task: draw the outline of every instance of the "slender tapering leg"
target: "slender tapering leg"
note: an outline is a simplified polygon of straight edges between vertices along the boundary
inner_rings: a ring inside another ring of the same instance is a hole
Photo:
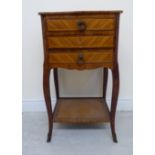
[[[103,99],[107,100],[106,99],[106,95],[107,87],[108,73],[108,68],[104,68],[103,71]]]
[[[111,123],[110,121],[111,125],[111,129],[113,140],[113,141],[117,143],[118,141],[117,142],[117,137],[115,129],[115,117],[117,105],[117,102],[119,90],[119,73],[118,66],[117,64],[114,68],[113,70],[112,68],[112,84],[113,82],[112,91],[112,95],[111,106],[111,110],[110,114],[111,118]]]
[[[58,75],[58,69],[56,68],[53,69],[54,79],[54,81],[56,93],[57,100],[59,97],[59,88]]]
[[[48,115],[48,121],[49,129],[47,138],[47,142],[50,142],[52,134],[53,124],[53,120],[52,107],[51,103],[50,90],[49,78],[50,76],[50,67],[49,69],[47,65],[44,65],[43,78],[43,86],[44,96],[46,104],[47,111]]]

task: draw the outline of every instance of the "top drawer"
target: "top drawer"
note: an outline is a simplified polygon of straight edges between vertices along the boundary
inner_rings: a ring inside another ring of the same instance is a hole
[[[47,19],[47,30],[50,31],[77,31],[94,30],[114,30],[115,24],[115,18],[106,18],[104,19],[100,18],[102,19],[88,18],[73,19],[67,18],[69,19],[65,18],[67,19]]]

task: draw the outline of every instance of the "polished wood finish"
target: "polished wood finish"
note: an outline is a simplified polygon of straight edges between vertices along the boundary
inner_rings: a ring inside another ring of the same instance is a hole
[[[110,121],[112,134],[114,142],[115,142],[119,141],[117,139],[115,128],[115,116],[117,104],[118,95],[119,91],[119,74],[118,65],[116,65],[114,69],[112,71],[112,81],[113,85],[112,88],[112,92],[111,107],[111,111],[110,113],[111,117]]]
[[[46,31],[46,36],[52,37],[54,36],[58,37],[59,36],[82,36],[80,35],[85,36],[91,36],[89,35],[96,36],[100,36],[98,35],[102,36],[100,35],[104,36],[108,36],[115,35],[115,31],[113,30],[108,31],[110,30],[103,30],[105,31],[101,30],[93,31],[88,30],[86,31],[82,31],[78,30],[80,31]]]
[[[113,56],[113,52],[108,52],[110,51],[102,53],[100,52],[87,52],[81,51],[79,52],[74,52],[70,53],[66,52],[65,54],[65,52],[57,53],[50,53],[49,56],[49,61],[47,62],[52,63],[60,63],[79,64],[79,59],[81,59],[83,61],[82,64],[93,63],[94,63],[111,62],[112,64]]]
[[[79,37],[75,36],[69,36],[55,37],[51,36],[53,37],[48,37],[48,48],[59,48],[57,49],[62,48],[100,48],[107,47],[112,48],[113,46],[113,36],[109,36],[111,35],[107,36],[83,36]]]
[[[61,19],[62,20],[58,19],[48,19],[47,22],[47,27],[48,31],[76,31],[81,30],[79,31],[90,30],[113,30],[114,28],[114,18],[108,19],[98,19],[86,18],[88,19],[82,18],[83,19],[79,18],[78,20],[76,16],[75,19],[63,19],[65,20]]]
[[[55,122],[68,123],[95,123],[108,122],[110,121],[110,117],[108,108],[106,104],[103,99],[94,98],[94,99],[85,98],[81,99],[77,98],[72,99],[74,98],[69,99],[69,98],[67,99],[60,99],[58,100],[56,105],[56,109],[54,113],[54,120]]]
[[[58,65],[60,69],[61,68],[74,69],[79,70],[92,69],[99,68],[103,67],[104,64],[104,67],[112,68],[113,66],[111,62],[101,62],[103,63],[99,63],[95,64],[97,63],[92,64],[94,63],[88,64],[85,63],[81,65],[77,64],[72,63],[74,64],[60,63],[53,63],[55,64],[50,63],[49,66],[49,67],[54,68],[56,68]]]
[[[54,81],[56,93],[56,98],[59,99],[59,87],[58,74],[58,69],[56,68],[53,69]]]
[[[107,87],[108,73],[108,68],[104,68],[103,71],[103,97],[106,101],[106,97]]]
[[[46,104],[49,125],[49,129],[47,141],[50,142],[52,134],[53,122],[70,123],[94,123],[109,122],[111,126],[112,137],[114,142],[117,142],[115,127],[115,116],[116,112],[118,95],[119,91],[119,70],[117,57],[118,45],[119,14],[123,11],[81,11],[77,12],[45,12],[39,13],[41,17],[42,25],[43,42],[44,50],[44,61],[43,84],[44,96]],[[103,93],[102,97],[98,98],[61,98],[59,91],[58,68],[75,69],[81,70],[86,69],[90,69],[99,68],[103,68]],[[53,68],[54,81],[56,92],[57,102],[53,113],[51,102],[49,81],[50,71]],[[108,75],[108,69],[110,69],[112,74],[112,80],[113,84],[112,89],[112,95],[111,106],[109,110],[106,101],[106,94]]]
[[[50,91],[49,78],[50,74],[50,70],[46,64],[44,64],[43,80],[43,88],[45,101],[47,109],[48,117],[49,129],[47,141],[48,143],[51,139],[51,138],[53,127],[53,120],[52,107],[51,102]]]

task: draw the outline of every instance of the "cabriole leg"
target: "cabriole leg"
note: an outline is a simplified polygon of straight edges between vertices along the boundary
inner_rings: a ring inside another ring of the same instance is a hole
[[[117,142],[117,137],[115,129],[115,116],[116,112],[117,104],[119,89],[119,73],[118,66],[117,64],[113,70],[112,68],[112,84],[113,82],[112,91],[112,95],[111,106],[111,110],[110,114],[111,120],[110,119],[111,123],[110,121],[111,126],[111,130],[113,139],[113,141],[117,143],[118,141]]]
[[[47,138],[47,142],[50,142],[51,140],[53,125],[53,120],[52,107],[51,103],[50,90],[50,85],[49,81],[50,73],[50,68],[47,67],[49,66],[44,65],[43,76],[43,88],[45,101],[48,115],[48,124],[49,128]]]

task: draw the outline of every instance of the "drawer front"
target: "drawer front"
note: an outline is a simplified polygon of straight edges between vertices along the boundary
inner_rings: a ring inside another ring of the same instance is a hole
[[[76,31],[91,30],[89,31],[94,30],[113,30],[115,25],[115,20],[114,18],[100,19],[91,18],[85,19],[79,19],[75,18],[77,19],[47,19],[47,30],[50,31]]]
[[[113,37],[112,35],[110,36],[68,36],[52,37],[48,37],[47,42],[48,40],[48,48],[100,48],[107,47],[112,48],[113,46]]]
[[[89,52],[86,50],[87,51],[75,52],[70,53],[72,52],[64,53],[65,52],[56,53],[50,53],[49,56],[49,61],[48,61],[49,63],[64,64],[78,64],[76,65],[90,64],[99,63],[99,64],[107,62],[112,62],[113,60],[113,54],[112,50],[110,50],[102,52],[98,52],[94,51],[95,52]]]

